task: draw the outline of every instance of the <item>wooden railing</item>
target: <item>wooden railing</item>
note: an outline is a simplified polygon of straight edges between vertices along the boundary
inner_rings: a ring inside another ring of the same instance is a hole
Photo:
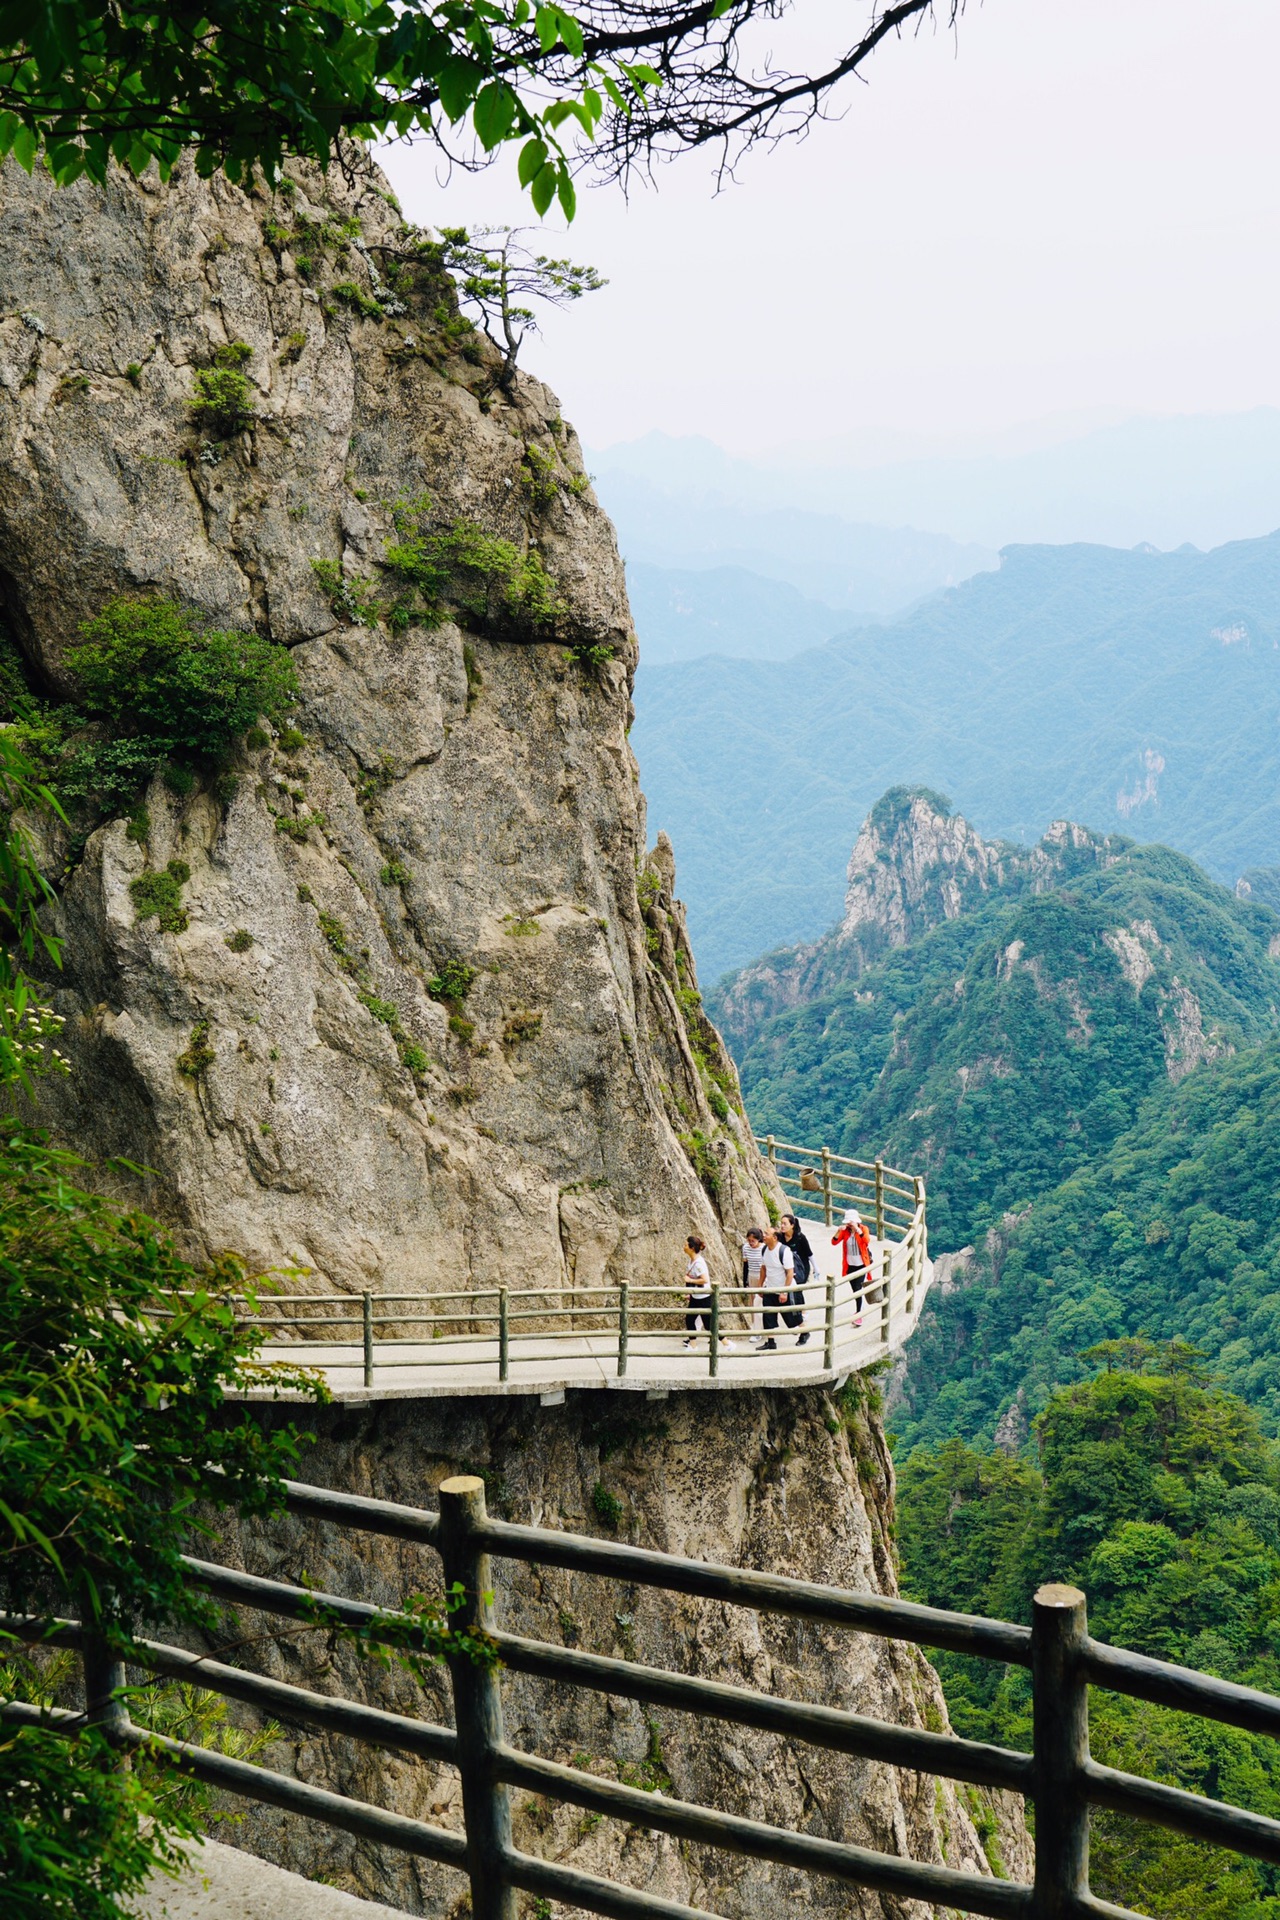
[[[313,1364],[329,1373],[358,1370],[363,1389],[373,1390],[391,1369],[450,1370],[480,1390],[487,1383],[586,1384],[573,1366],[618,1380],[678,1381],[698,1375],[727,1385],[774,1376],[781,1385],[873,1365],[913,1332],[930,1281],[924,1182],[891,1168],[768,1139],[760,1142],[797,1212],[809,1217],[820,1209],[826,1227],[849,1205],[864,1211],[873,1243],[873,1275],[858,1300],[847,1280],[822,1268],[833,1263],[830,1245],[819,1246],[817,1269],[806,1285],[801,1321],[786,1332],[807,1341],[767,1355],[749,1344],[761,1321],[760,1296],[740,1287],[712,1286],[710,1337],[699,1327],[695,1358],[685,1352],[685,1287],[671,1282],[519,1288],[499,1284],[425,1293],[364,1291],[360,1294],[273,1292],[237,1301],[241,1316],[271,1343],[266,1357]]]
[[[222,1694],[283,1720],[456,1768],[461,1778],[464,1831],[447,1830],[216,1752],[154,1734],[131,1720],[131,1678],[119,1656],[74,1623],[0,1617],[0,1627],[20,1639],[79,1646],[84,1659],[85,1707],[81,1712],[0,1701],[0,1722],[75,1733],[99,1724],[122,1753],[140,1747],[210,1785],[467,1874],[474,1920],[516,1920],[518,1890],[623,1920],[715,1920],[700,1909],[520,1851],[513,1842],[508,1789],[515,1786],[614,1820],[897,1897],[1005,1920],[1126,1920],[1126,1911],[1091,1894],[1088,1874],[1089,1808],[1102,1807],[1267,1861],[1280,1863],[1280,1821],[1094,1763],[1087,1744],[1090,1684],[1280,1739],[1280,1699],[1095,1641],[1087,1633],[1085,1596],[1070,1586],[1041,1587],[1027,1627],[490,1518],[481,1479],[465,1476],[443,1482],[438,1513],[291,1483],[286,1502],[294,1515],[426,1546],[439,1553],[443,1586],[461,1602],[448,1615],[455,1631],[489,1635],[494,1663],[460,1650],[446,1654],[455,1703],[453,1728],[315,1692],[147,1638],[128,1646],[129,1666]],[[1022,1794],[1035,1803],[1036,1877],[1027,1885],[880,1852],[807,1829],[800,1833],[599,1777],[512,1746],[503,1724],[503,1670],[762,1732],[910,1771]],[[558,1568],[1029,1668],[1034,1699],[1031,1754],[525,1638],[500,1629],[493,1605],[492,1557]],[[191,1580],[221,1601],[297,1622],[352,1628],[375,1645],[422,1645],[420,1626],[362,1602],[192,1559],[186,1564]]]
[[[917,1214],[923,1215],[925,1196],[923,1179],[885,1166],[882,1160],[865,1161],[834,1154],[826,1147],[802,1147],[769,1136],[756,1136],[756,1143],[775,1169],[784,1192],[797,1208],[807,1210],[821,1205],[824,1223],[830,1227],[837,1213],[852,1207],[865,1215],[869,1228],[880,1241],[895,1233],[904,1238]]]

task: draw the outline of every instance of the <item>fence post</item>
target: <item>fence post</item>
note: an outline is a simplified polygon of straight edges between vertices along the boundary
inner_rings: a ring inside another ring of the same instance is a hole
[[[619,1287],[619,1312],[617,1366],[617,1377],[624,1377],[627,1373],[629,1329],[629,1284],[623,1280]]]
[[[122,1771],[128,1767],[127,1746],[124,1736],[130,1724],[127,1703],[122,1696],[127,1684],[124,1664],[110,1649],[100,1635],[86,1630],[82,1644],[87,1723],[102,1728],[108,1740],[119,1751],[114,1767]]]
[[[374,1361],[373,1356],[373,1328],[372,1295],[367,1289],[362,1296],[363,1346],[363,1381],[365,1388],[371,1388],[373,1384]]]
[[[503,1741],[502,1702],[498,1670],[457,1652],[448,1656],[457,1736],[457,1763],[461,1776],[472,1920],[517,1920],[516,1894],[505,1877],[504,1861],[512,1846],[510,1807],[506,1788],[494,1777],[493,1752]],[[454,1630],[489,1629],[494,1625],[490,1559],[475,1535],[486,1519],[484,1483],[479,1477],[464,1475],[446,1479],[440,1486],[440,1548],[446,1593],[461,1587],[463,1601],[448,1617]]]
[[[893,1253],[892,1246],[886,1245],[883,1252],[881,1295],[881,1313],[880,1336],[881,1344],[888,1344],[890,1339],[891,1293]]]
[[[505,1382],[509,1377],[509,1291],[505,1286],[499,1288],[499,1309],[498,1346],[499,1380]]]
[[[832,1221],[831,1157],[829,1147],[825,1145],[822,1148],[822,1167],[824,1214],[825,1225],[830,1228]]]
[[[877,1239],[884,1239],[884,1195],[883,1162],[878,1158],[874,1164],[874,1201]]]
[[[915,1242],[914,1269],[911,1284],[911,1308],[914,1312],[916,1288],[922,1279],[925,1256],[926,1227],[925,1214],[925,1192],[924,1183],[920,1176],[914,1176],[914,1187],[916,1219],[914,1223]]]
[[[1088,1895],[1089,1821],[1088,1805],[1080,1777],[1089,1756],[1087,1684],[1081,1672],[1079,1656],[1087,1635],[1085,1595],[1077,1588],[1055,1583],[1042,1586],[1034,1596],[1032,1630],[1033,1742],[1036,1832],[1033,1910],[1036,1920],[1070,1920],[1079,1899]]]
[[[835,1358],[835,1333],[836,1277],[828,1274],[825,1310],[824,1366],[827,1371],[834,1370]]]
[[[771,1134],[766,1136],[766,1155],[770,1162],[776,1164],[776,1142],[774,1136]]]
[[[713,1282],[711,1292],[711,1313],[709,1371],[711,1377],[717,1377],[719,1368],[720,1291],[718,1282]]]

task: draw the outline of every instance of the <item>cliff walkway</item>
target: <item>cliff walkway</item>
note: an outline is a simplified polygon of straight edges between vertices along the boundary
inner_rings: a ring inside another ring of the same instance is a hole
[[[759,1140],[815,1251],[820,1272],[807,1283],[800,1323],[771,1330],[778,1349],[764,1352],[752,1341],[763,1332],[758,1298],[740,1287],[714,1287],[710,1330],[699,1327],[692,1347],[687,1346],[683,1281],[528,1289],[482,1287],[427,1293],[273,1294],[246,1318],[270,1333],[262,1358],[306,1363],[322,1371],[335,1398],[346,1402],[393,1396],[540,1395],[549,1405],[573,1389],[631,1389],[657,1397],[674,1390],[833,1384],[897,1351],[913,1332],[931,1281],[924,1186],[920,1178],[883,1166],[766,1138]],[[832,1229],[847,1207],[857,1207],[867,1221],[873,1247],[873,1281],[859,1299],[839,1273],[839,1251],[831,1246]]]

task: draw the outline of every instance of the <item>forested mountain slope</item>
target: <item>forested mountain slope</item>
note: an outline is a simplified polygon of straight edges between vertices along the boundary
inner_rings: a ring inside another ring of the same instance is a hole
[[[847,913],[840,930],[809,949],[769,956],[709,995],[709,1006],[737,1052],[745,1097],[755,1128],[801,1142],[824,1140],[860,1158],[877,1154],[927,1176],[933,1247],[958,1248],[1109,1150],[1151,1093],[1270,1034],[1280,1012],[1280,967],[1270,950],[1280,922],[1268,908],[1237,899],[1179,854],[1060,826],[1033,850],[993,846],[927,795],[890,794],[872,813],[851,862]]]
[[[989,1443],[1003,1417],[1009,1438],[1019,1439],[1058,1383],[1078,1380],[1087,1369],[1080,1356],[1096,1342],[1126,1335],[1187,1339],[1211,1358],[1228,1386],[1255,1405],[1270,1433],[1280,1427],[1280,1038],[1198,1069],[1178,1086],[1156,1085],[1130,1129],[981,1245],[951,1291],[932,1297],[913,1344],[893,1416],[902,1449],[959,1436]]]
[[[999,567],[934,596],[891,625],[865,628],[786,662],[713,658],[650,668],[640,665],[634,734],[653,824],[669,831],[679,846],[692,935],[707,979],[783,941],[811,939],[839,912],[841,855],[877,795],[896,782],[943,788],[984,833],[1029,843],[1056,817],[1176,846],[1230,885],[1248,867],[1272,865],[1280,838],[1280,533],[1203,552],[1125,552],[1094,546],[1008,548]]]
[[[898,1537],[905,1592],[929,1604],[1027,1620],[1033,1591],[1045,1579],[1072,1579],[1086,1590],[1093,1635],[1275,1693],[1280,1682],[1275,1633],[1280,1564],[1280,1456],[1260,1433],[1255,1411],[1208,1380],[1185,1345],[1124,1344],[1093,1356],[1094,1378],[1055,1393],[1038,1424],[1036,1460],[975,1450],[956,1440],[913,1453],[898,1472]],[[1275,1871],[1115,1814],[1096,1812],[1091,1822],[1091,1883],[1100,1896],[1164,1920],[1258,1920],[1275,1908]],[[1090,1702],[1090,1747],[1097,1760],[1272,1815],[1280,1814],[1280,1766],[1274,1741],[1113,1694],[1094,1692]],[[1030,1686],[1026,1670],[944,1653],[938,1660],[956,1730],[1016,1747],[1030,1746]]]

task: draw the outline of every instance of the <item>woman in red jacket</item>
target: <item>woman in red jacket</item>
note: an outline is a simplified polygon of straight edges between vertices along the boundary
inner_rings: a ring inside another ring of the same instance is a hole
[[[853,1208],[844,1213],[842,1227],[832,1238],[832,1245],[842,1248],[842,1274],[849,1279],[855,1306],[854,1326],[861,1325],[864,1288],[871,1283],[872,1275],[872,1255],[869,1236],[860,1214]]]

